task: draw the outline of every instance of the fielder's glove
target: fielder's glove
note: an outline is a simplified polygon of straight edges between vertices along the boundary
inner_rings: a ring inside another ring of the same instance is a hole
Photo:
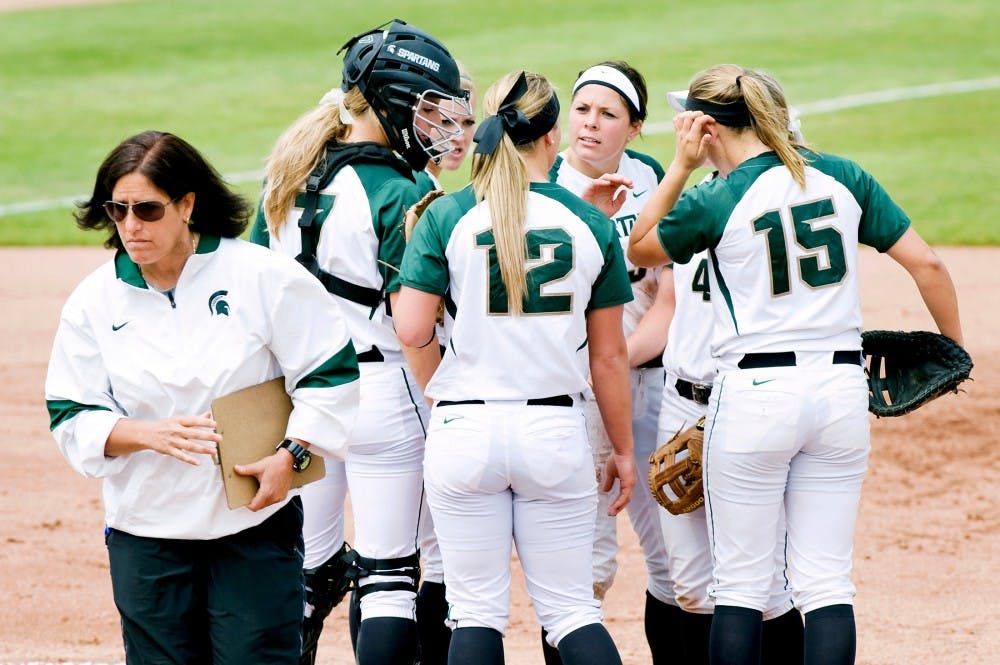
[[[413,230],[423,213],[431,202],[445,194],[444,190],[436,189],[430,191],[426,194],[416,203],[407,209],[404,215],[404,222],[403,227],[405,240],[408,242],[412,235]],[[439,325],[443,323],[444,319],[444,305],[442,301],[438,308],[436,320]]]
[[[957,392],[959,384],[969,378],[973,364],[970,356],[960,345],[944,335],[926,331],[911,332],[875,330],[862,333],[862,352],[865,356],[869,390],[869,411],[878,416],[900,416],[916,409],[927,402],[948,392]]]
[[[704,504],[702,469],[702,456],[705,418],[701,417],[695,425],[677,433],[667,442],[651,454],[649,459],[650,465],[648,476],[649,484],[652,494],[656,501],[674,515],[689,513]]]
[[[431,202],[445,194],[443,190],[436,189],[430,191],[426,194],[416,203],[406,210],[404,217],[404,237],[408,241],[412,235],[413,229],[421,216]]]

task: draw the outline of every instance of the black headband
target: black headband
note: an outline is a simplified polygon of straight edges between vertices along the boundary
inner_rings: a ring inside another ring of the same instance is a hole
[[[560,109],[558,100],[554,92],[544,107],[536,115],[529,119],[523,112],[515,107],[516,102],[520,100],[528,89],[525,73],[522,71],[514,85],[501,103],[496,114],[485,118],[475,133],[473,140],[477,145],[473,154],[493,154],[498,146],[505,132],[517,146],[529,143],[544,135],[554,127],[558,119]]]
[[[742,97],[738,100],[730,103],[722,104],[699,99],[688,94],[685,104],[685,109],[689,111],[700,111],[712,117],[716,122],[729,127],[745,127],[751,125],[751,115],[745,101]]]

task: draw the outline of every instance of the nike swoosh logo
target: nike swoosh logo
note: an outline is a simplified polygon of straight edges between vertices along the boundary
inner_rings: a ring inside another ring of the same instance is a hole
[[[117,331],[121,329],[130,323],[130,321],[127,321],[119,325],[112,325],[112,329],[113,331]]]
[[[448,424],[453,421],[464,418],[461,416],[456,416],[458,417],[445,418],[443,421],[444,424]]]
[[[642,190],[644,191],[636,192],[632,192],[632,196],[636,198],[640,197],[641,196],[647,192],[649,190]]]
[[[754,379],[752,382],[754,386],[758,386],[772,381],[775,379],[768,379],[757,381],[759,380]]]

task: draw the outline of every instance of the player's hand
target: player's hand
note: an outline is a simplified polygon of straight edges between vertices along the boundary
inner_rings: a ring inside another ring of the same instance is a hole
[[[239,475],[256,477],[260,486],[257,492],[247,507],[252,511],[256,511],[284,500],[287,496],[290,489],[294,472],[293,466],[294,458],[288,450],[280,449],[271,455],[251,464],[243,465],[235,465],[232,470]]]
[[[600,209],[606,216],[613,217],[621,208],[627,198],[627,191],[633,188],[632,180],[619,174],[604,174],[587,185],[581,193],[580,197]]]
[[[680,167],[688,171],[693,171],[704,164],[708,156],[708,146],[714,141],[713,136],[707,129],[716,122],[713,118],[700,111],[686,111],[677,115],[673,120],[676,136],[676,148],[673,162]]]
[[[200,465],[199,460],[192,455],[197,454],[216,455],[217,445],[221,440],[221,435],[215,432],[216,422],[212,419],[210,411],[197,416],[179,415],[160,420],[142,421],[131,421],[138,429],[134,435],[141,447],[174,457],[189,464]]]
[[[608,493],[613,487],[615,478],[619,479],[619,494],[609,508],[607,514],[613,517],[623,510],[631,500],[631,496],[636,482],[636,472],[634,460],[632,453],[625,454],[613,453],[607,462],[601,490]]]

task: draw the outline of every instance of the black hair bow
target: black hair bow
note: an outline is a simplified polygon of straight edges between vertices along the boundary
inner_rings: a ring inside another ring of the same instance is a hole
[[[531,127],[531,122],[523,112],[514,106],[528,90],[525,72],[522,71],[517,80],[500,105],[496,114],[488,117],[481,123],[474,136],[473,140],[477,145],[474,154],[491,154],[495,152],[505,132],[516,143],[523,142],[525,135],[530,133]]]

